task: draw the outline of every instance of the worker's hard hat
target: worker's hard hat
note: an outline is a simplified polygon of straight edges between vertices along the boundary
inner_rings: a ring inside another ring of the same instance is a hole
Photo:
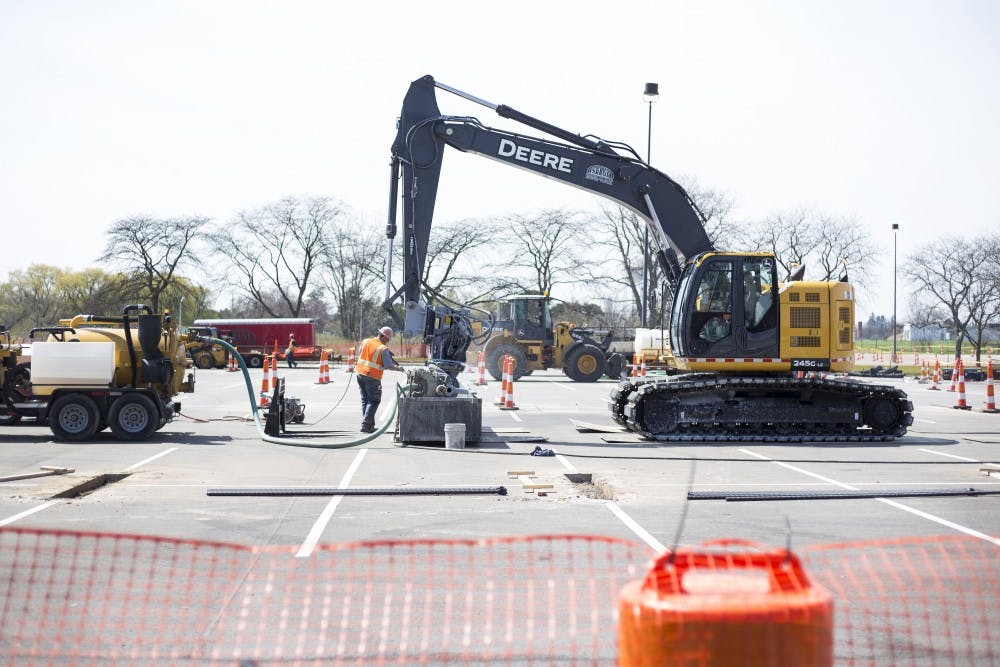
[[[387,338],[392,338],[393,334],[393,330],[390,327],[386,326],[379,329],[379,334]]]

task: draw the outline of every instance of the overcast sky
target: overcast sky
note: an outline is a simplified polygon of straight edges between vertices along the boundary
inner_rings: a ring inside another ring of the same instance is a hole
[[[234,213],[292,195],[327,195],[345,201],[367,224],[384,228],[388,199],[389,151],[402,98],[410,82],[425,74],[494,103],[503,103],[571,131],[629,143],[645,155],[648,122],[643,83],[658,82],[661,95],[652,112],[652,162],[660,171],[729,193],[737,206],[732,216],[745,219],[801,208],[860,220],[885,252],[880,282],[860,297],[859,318],[892,311],[892,223],[899,223],[898,264],[915,248],[948,233],[966,236],[997,230],[1000,220],[1000,2],[978,1],[845,0],[836,2],[508,1],[503,3],[351,2],[0,0],[0,213],[10,240],[0,260],[0,276],[37,262],[75,269],[96,265],[110,222],[129,215],[232,217]],[[439,222],[545,208],[598,208],[605,200],[476,156],[446,153],[436,215]],[[439,92],[442,113],[476,115],[487,125],[510,127],[490,110]],[[899,314],[903,317],[907,286],[899,279]]]

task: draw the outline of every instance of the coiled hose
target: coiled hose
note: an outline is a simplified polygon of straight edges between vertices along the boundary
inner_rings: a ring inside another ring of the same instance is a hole
[[[254,423],[261,439],[267,442],[288,446],[330,449],[346,448],[364,444],[373,440],[384,433],[392,424],[397,412],[398,400],[403,393],[404,387],[397,384],[389,415],[385,422],[372,433],[368,434],[361,434],[357,437],[349,440],[339,440],[333,441],[316,438],[297,438],[293,439],[276,437],[266,434],[259,415],[260,410],[257,403],[248,369],[242,357],[233,345],[226,341],[215,338],[209,338],[211,343],[220,345],[231,353],[239,365],[245,381]]]

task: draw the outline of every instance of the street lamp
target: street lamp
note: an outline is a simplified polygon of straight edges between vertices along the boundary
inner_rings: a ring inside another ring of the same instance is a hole
[[[893,353],[892,355],[893,363],[898,363],[897,354],[897,336],[896,332],[897,302],[897,276],[896,272],[897,250],[897,239],[899,226],[896,222],[892,224],[893,238],[893,315],[892,319],[893,335]]]
[[[640,320],[642,329],[647,327],[648,272],[649,252],[649,231],[647,225],[644,232],[643,255],[643,281]],[[647,165],[651,160],[651,130],[652,106],[658,96],[658,83],[646,82],[644,90],[644,100],[648,105],[647,148]]]

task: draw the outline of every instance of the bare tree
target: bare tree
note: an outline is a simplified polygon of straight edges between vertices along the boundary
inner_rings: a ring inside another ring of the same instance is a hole
[[[108,238],[104,253],[98,260],[110,262],[120,267],[127,273],[138,288],[140,298],[148,298],[152,309],[158,312],[161,295],[173,284],[179,268],[188,263],[193,263],[192,243],[205,235],[204,228],[209,222],[208,218],[194,216],[185,218],[159,219],[141,216],[116,220],[107,232]]]
[[[341,335],[347,338],[364,336],[363,326],[369,326],[376,316],[375,309],[382,300],[378,290],[384,283],[385,243],[374,230],[356,229],[357,225],[336,223],[332,227],[330,248],[325,260],[324,278],[326,287],[333,295],[333,301],[339,316],[339,327]]]
[[[648,255],[644,258],[646,222],[632,210],[621,206],[607,206],[602,209],[602,216],[594,221],[600,241],[599,245],[611,249],[611,260],[600,263],[598,272],[591,273],[592,280],[608,282],[624,290],[631,298],[633,319],[637,320],[642,306],[643,272],[644,260],[647,268],[647,303],[648,321],[658,325],[666,321],[673,296],[672,286],[666,281],[657,257],[655,244],[651,242]]]
[[[1000,268],[1000,237],[991,236],[978,241],[974,244],[980,251],[976,253],[970,253],[969,258],[974,256],[981,257],[981,261],[969,261],[973,280],[968,299],[969,322],[965,333],[975,347],[975,355],[978,363],[981,359],[982,348],[985,342],[984,335],[988,328],[995,323],[1000,315]]]
[[[930,305],[938,304],[948,315],[950,324],[955,336],[955,355],[960,356],[962,345],[972,317],[969,301],[975,287],[976,277],[971,260],[973,248],[967,241],[953,237],[936,240],[934,244],[921,247],[908,258],[903,267],[904,274],[911,280],[916,292],[925,297]]]
[[[8,281],[3,285],[2,296],[2,311],[5,324],[13,330],[25,335],[32,328],[55,325],[61,317],[67,316],[60,311],[62,302],[57,283],[66,272],[53,266],[36,264],[24,270],[17,270],[10,272]]]
[[[730,216],[734,205],[733,198],[726,192],[702,186],[695,180],[686,177],[683,181],[683,186],[691,199],[704,217],[704,227],[709,238],[719,249],[728,250],[733,244],[733,240],[739,229],[739,225],[733,223]]]
[[[531,289],[543,293],[550,292],[556,284],[580,282],[586,278],[581,268],[588,264],[580,251],[581,241],[585,231],[584,220],[579,212],[564,210],[544,210],[534,214],[515,214],[510,219],[513,251],[505,266],[525,270],[531,275]]]
[[[316,272],[326,265],[330,244],[331,225],[348,215],[346,209],[341,203],[326,197],[288,197],[280,201],[254,210],[239,212],[227,229],[212,234],[213,245],[230,260],[228,269],[237,279],[231,282],[269,317],[300,317]]]

